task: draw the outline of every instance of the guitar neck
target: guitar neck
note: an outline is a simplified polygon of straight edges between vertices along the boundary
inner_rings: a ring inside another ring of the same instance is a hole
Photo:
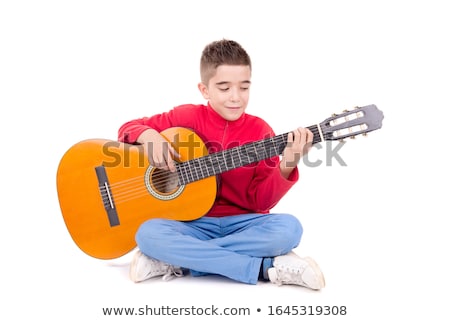
[[[281,154],[287,145],[288,133],[279,135],[249,143],[229,149],[221,151],[180,163],[176,165],[178,175],[179,185],[183,185],[225,172],[237,168],[264,160]],[[307,127],[314,134],[312,143],[315,144],[322,141],[322,137],[320,125],[314,125]]]

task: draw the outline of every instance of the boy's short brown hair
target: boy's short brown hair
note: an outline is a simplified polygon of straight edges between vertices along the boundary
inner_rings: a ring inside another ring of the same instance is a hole
[[[221,65],[240,65],[249,66],[251,71],[251,59],[247,53],[240,44],[235,41],[223,39],[224,40],[215,41],[207,45],[203,50],[200,63],[200,74],[202,83],[207,86],[210,80],[214,75],[217,68]]]

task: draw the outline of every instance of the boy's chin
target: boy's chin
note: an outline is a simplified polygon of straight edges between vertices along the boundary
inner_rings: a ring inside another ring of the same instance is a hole
[[[239,111],[233,112],[229,112],[222,114],[222,117],[228,121],[234,121],[238,120],[242,116],[244,112],[241,110]]]
[[[238,115],[227,115],[226,117],[222,117],[226,120],[229,121],[235,121],[239,119],[240,117],[241,119],[242,113]]]

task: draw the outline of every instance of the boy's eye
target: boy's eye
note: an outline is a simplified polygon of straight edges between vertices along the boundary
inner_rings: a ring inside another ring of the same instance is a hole
[[[226,91],[230,90],[230,87],[218,87],[219,90],[223,92],[228,92]],[[249,90],[249,87],[240,87],[240,90],[244,91]]]

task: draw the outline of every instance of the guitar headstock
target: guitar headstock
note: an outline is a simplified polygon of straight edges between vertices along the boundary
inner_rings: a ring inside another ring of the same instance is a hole
[[[376,130],[382,127],[382,121],[384,117],[383,112],[379,110],[374,104],[361,107],[355,107],[352,111],[345,110],[340,114],[334,114],[320,123],[322,134],[324,140],[342,140],[349,137],[353,138],[358,135],[364,135],[371,131]]]

